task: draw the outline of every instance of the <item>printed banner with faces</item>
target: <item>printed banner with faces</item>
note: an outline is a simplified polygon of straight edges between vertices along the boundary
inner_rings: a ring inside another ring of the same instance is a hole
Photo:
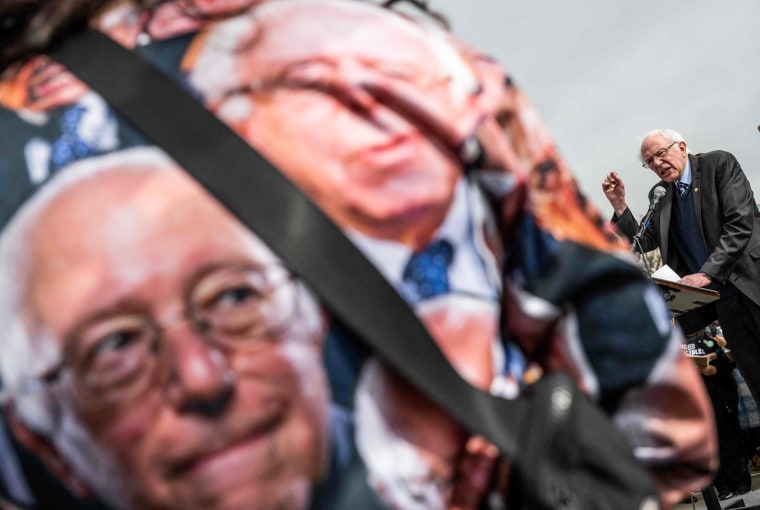
[[[503,508],[509,497],[509,463],[488,440],[469,431],[354,339],[303,282],[258,238],[93,91],[56,62],[40,55],[15,64],[0,77],[0,373],[5,399],[5,417],[17,456],[31,456],[50,467],[50,481],[69,492],[68,508],[161,509]],[[150,8],[119,1],[93,19],[93,26],[148,60],[177,82],[294,182],[340,227],[416,312],[447,359],[469,384],[504,398],[515,398],[526,384],[548,373],[565,372],[603,406],[640,460],[652,467],[665,508],[707,484],[714,465],[711,412],[695,368],[680,352],[680,332],[673,329],[662,298],[644,278],[621,277],[620,267],[636,266],[627,246],[585,198],[529,101],[502,65],[459,40],[435,17],[355,0],[169,0]],[[27,463],[19,470],[31,500],[45,498]]]

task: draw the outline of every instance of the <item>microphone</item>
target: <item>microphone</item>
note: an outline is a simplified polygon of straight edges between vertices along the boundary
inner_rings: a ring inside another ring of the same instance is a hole
[[[640,253],[642,253],[640,240],[649,224],[655,208],[657,204],[666,193],[666,190],[663,186],[659,185],[654,188],[652,198],[647,212],[639,226],[639,230],[633,239],[633,248]]]
[[[666,193],[666,191],[664,187],[660,185],[656,186],[653,191],[653,196],[651,201],[650,208],[653,208]]]

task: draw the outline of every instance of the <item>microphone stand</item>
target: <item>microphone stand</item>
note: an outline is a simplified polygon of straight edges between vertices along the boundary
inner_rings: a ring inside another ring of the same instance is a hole
[[[649,225],[650,222],[653,215],[656,202],[652,202],[649,207],[648,210],[640,224],[637,234],[633,237],[632,248],[634,252],[639,254],[639,258],[643,261],[644,268],[646,272],[647,277],[651,276],[652,272],[647,258],[644,254],[641,242],[641,238]]]
[[[666,195],[666,190],[663,186],[659,185],[653,189],[649,207],[648,210],[639,226],[639,230],[633,239],[633,249],[640,254],[643,254],[640,240],[648,226],[649,226],[656,206],[662,197]]]
[[[640,254],[642,254],[641,239],[649,224],[653,215],[656,203],[653,202],[649,207],[647,212],[641,222],[637,234],[633,238],[632,248]]]

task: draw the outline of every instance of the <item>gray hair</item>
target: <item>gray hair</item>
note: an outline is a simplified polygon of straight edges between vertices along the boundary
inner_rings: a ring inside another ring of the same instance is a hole
[[[134,148],[75,162],[57,174],[22,206],[0,235],[0,322],[4,328],[4,336],[0,344],[0,376],[5,386],[3,401],[12,399],[17,416],[32,430],[49,438],[77,475],[114,508],[127,508],[127,488],[118,463],[99,448],[73,411],[59,401],[54,393],[39,382],[39,376],[59,362],[62,356],[60,344],[43,325],[35,323],[34,312],[26,307],[28,277],[31,270],[29,255],[31,236],[41,216],[57,197],[78,184],[110,171],[179,171],[178,167],[165,153],[155,148]]]
[[[28,305],[28,284],[32,269],[29,255],[34,231],[44,214],[57,198],[75,186],[109,172],[173,172],[185,177],[176,164],[160,149],[152,147],[129,149],[80,161],[71,165],[56,175],[22,206],[0,236],[0,321],[7,333],[0,343],[0,375],[7,387],[7,399],[13,401],[18,416],[28,427],[49,438],[77,476],[114,508],[129,508],[131,487],[125,468],[105,449],[101,448],[81,421],[75,407],[65,403],[57,387],[50,387],[40,380],[40,375],[59,364],[62,358],[62,343],[42,324]],[[322,334],[322,317],[317,300],[304,284],[298,280],[299,319],[287,328],[294,338],[311,338],[316,334]],[[247,234],[245,241],[257,256],[279,260],[270,248],[238,222],[235,226],[241,234]],[[305,387],[314,402],[318,401],[318,388]]]
[[[669,141],[678,143],[685,142],[684,137],[677,131],[672,129],[666,128],[661,128],[650,131],[643,136],[642,135],[639,146],[640,148],[644,141],[653,136],[660,136]],[[687,144],[687,153],[691,154],[691,151]]]
[[[683,136],[678,132],[672,129],[666,128],[662,128],[651,131],[643,136],[642,141],[652,136],[658,135],[663,137],[667,140],[673,142],[678,142],[685,141]]]
[[[4,386],[5,399],[13,397],[19,417],[29,426],[41,433],[51,433],[56,423],[56,407],[45,392],[35,391],[33,385],[39,376],[60,361],[62,355],[60,347],[43,325],[34,324],[33,313],[25,307],[27,281],[31,270],[29,258],[31,235],[41,215],[57,197],[77,184],[109,171],[164,171],[179,168],[164,152],[154,148],[135,148],[75,162],[57,174],[31,197],[17,212],[0,235],[0,322],[5,330],[0,345],[0,377]]]

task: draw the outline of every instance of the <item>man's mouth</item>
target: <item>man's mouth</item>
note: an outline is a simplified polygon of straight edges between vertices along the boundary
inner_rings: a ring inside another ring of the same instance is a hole
[[[258,423],[237,437],[228,438],[223,441],[217,440],[210,441],[205,445],[200,446],[197,450],[172,463],[168,475],[173,478],[180,478],[218,467],[225,469],[235,465],[237,458],[246,451],[250,451],[252,455],[256,455],[255,449],[267,449],[267,439],[280,427],[283,417],[283,413],[273,413],[265,420]]]
[[[362,169],[362,173],[367,173],[367,168],[371,168],[378,172],[383,168],[394,168],[400,165],[403,166],[411,158],[416,154],[417,149],[418,135],[402,134],[393,137],[384,143],[376,145],[362,150],[352,155],[347,160],[348,166],[354,166]]]

